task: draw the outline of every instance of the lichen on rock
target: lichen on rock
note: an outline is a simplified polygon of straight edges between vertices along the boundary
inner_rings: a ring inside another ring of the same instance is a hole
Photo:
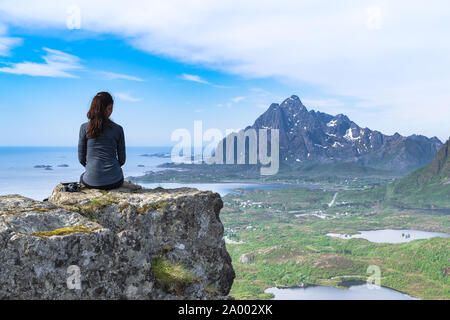
[[[123,187],[106,192],[93,189],[86,189],[73,193],[64,192],[61,185],[56,186],[48,202],[40,202],[16,195],[0,196],[0,244],[3,248],[0,254],[0,299],[198,299],[227,298],[235,275],[223,239],[223,226],[218,215],[223,205],[220,196],[215,193],[186,188],[168,190],[160,188],[144,189],[127,181]],[[80,290],[67,284],[72,274],[67,271],[72,265],[79,269]]]
[[[35,232],[37,233],[32,233],[31,236],[43,237],[60,236],[68,235],[69,234],[78,232],[85,233],[91,233],[95,231],[96,230],[100,229],[100,227],[92,229],[89,228],[85,226],[76,226],[72,227],[67,227],[55,229],[54,230]]]

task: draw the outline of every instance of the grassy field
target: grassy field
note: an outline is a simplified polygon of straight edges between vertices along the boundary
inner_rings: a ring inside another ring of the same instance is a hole
[[[381,268],[381,285],[392,288],[422,299],[450,299],[450,238],[435,238],[399,244],[383,244],[373,243],[363,239],[341,239],[329,237],[327,233],[355,234],[358,230],[391,229],[414,229],[450,233],[450,216],[443,213],[431,211],[403,210],[387,205],[381,201],[383,194],[375,192],[339,191],[337,195],[335,191],[312,190],[303,188],[243,191],[239,194],[231,194],[224,197],[225,206],[221,213],[227,239],[233,242],[226,245],[232,257],[236,275],[231,295],[238,299],[271,299],[271,294],[263,293],[266,288],[276,286],[287,287],[317,284],[344,287],[350,284],[365,282],[368,276],[367,269],[371,264]]]

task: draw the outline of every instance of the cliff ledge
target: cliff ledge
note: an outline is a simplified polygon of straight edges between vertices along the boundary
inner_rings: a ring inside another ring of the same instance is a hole
[[[84,188],[81,192],[72,193],[64,192],[60,184],[56,187],[48,201],[40,202],[17,195],[0,196],[0,299],[227,299],[235,275],[223,238],[223,226],[218,215],[223,205],[220,196],[215,193],[186,188],[168,190],[160,188],[152,189],[143,189],[138,185],[126,182],[123,187],[108,192]]]

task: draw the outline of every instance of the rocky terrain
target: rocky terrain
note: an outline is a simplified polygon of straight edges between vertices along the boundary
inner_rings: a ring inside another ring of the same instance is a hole
[[[434,160],[429,165],[415,171],[398,181],[386,186],[386,197],[392,202],[407,207],[443,208],[450,209],[450,140],[447,141],[437,154]]]
[[[227,299],[235,275],[223,238],[223,226],[218,216],[223,202],[218,194],[186,188],[167,190],[161,188],[146,190],[137,185],[126,182],[123,187],[109,192],[87,189],[74,193],[64,192],[61,185],[57,186],[48,201],[40,202],[17,195],[0,196],[0,299]]]
[[[253,125],[246,128],[261,129],[279,129],[280,143],[280,161],[296,165],[311,163],[352,162],[362,165],[385,170],[410,171],[426,165],[431,162],[442,145],[441,141],[435,137],[431,138],[415,135],[404,137],[397,133],[391,136],[383,134],[378,131],[360,127],[346,116],[342,114],[334,116],[313,110],[308,111],[297,96],[293,95],[280,104],[274,103],[255,121]]]

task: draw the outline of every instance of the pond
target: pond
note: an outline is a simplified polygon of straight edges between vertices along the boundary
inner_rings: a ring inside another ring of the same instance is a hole
[[[402,243],[420,239],[427,239],[435,237],[449,237],[449,235],[445,233],[437,232],[432,232],[416,230],[411,230],[405,229],[401,230],[386,229],[382,230],[360,231],[359,230],[359,234],[352,235],[344,234],[328,233],[327,235],[331,237],[335,237],[343,239],[362,238],[372,242],[379,243]]]
[[[401,292],[391,289],[383,287],[375,287],[373,286],[369,287],[366,283],[361,285],[350,286],[348,289],[342,289],[326,286],[311,286],[304,288],[278,288],[274,287],[266,289],[265,292],[274,294],[274,300],[415,300],[415,298]]]

